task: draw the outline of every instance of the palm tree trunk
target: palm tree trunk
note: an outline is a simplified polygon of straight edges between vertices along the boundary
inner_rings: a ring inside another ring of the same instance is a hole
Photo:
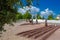
[[[36,15],[36,24],[38,24],[37,13]]]
[[[38,24],[38,20],[36,18],[36,24]]]
[[[47,19],[45,19],[45,26],[47,27],[48,26],[47,23]]]

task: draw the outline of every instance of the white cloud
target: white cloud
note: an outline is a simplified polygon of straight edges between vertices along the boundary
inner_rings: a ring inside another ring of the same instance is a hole
[[[20,8],[19,7],[18,12],[23,13],[25,13],[27,11],[22,8]]]
[[[39,8],[32,6],[30,10],[31,10],[31,14],[33,14],[33,15],[39,12],[41,10]]]
[[[41,11],[41,16],[49,17],[48,16],[48,15],[53,14],[54,16],[54,13],[51,9],[50,11],[48,7],[47,9],[46,9],[43,11]]]
[[[31,7],[25,6],[27,7],[20,8],[19,7],[18,12],[23,13],[24,13],[28,10],[30,10],[31,15],[32,14],[35,14],[40,11],[40,9],[34,6],[29,6]]]

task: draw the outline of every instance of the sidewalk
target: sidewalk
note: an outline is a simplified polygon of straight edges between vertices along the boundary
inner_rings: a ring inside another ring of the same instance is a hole
[[[60,40],[60,29],[56,30],[49,38],[46,39],[49,40]]]

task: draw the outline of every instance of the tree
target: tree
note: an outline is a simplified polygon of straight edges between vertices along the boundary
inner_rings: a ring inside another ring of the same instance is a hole
[[[16,15],[16,19],[19,20],[19,19],[23,19],[23,17],[22,13],[17,13]]]
[[[45,19],[45,26],[49,26],[47,24],[47,19],[48,19],[49,20],[53,20],[54,18],[53,19],[53,14],[51,14],[47,17],[49,18]]]
[[[40,14],[37,14],[37,19],[41,19],[41,18]]]
[[[40,19],[45,19],[44,16]]]
[[[37,17],[33,16],[33,20],[34,19]]]
[[[21,5],[19,6],[23,8],[24,5],[22,1],[20,0],[0,0],[0,31],[3,31],[4,28],[3,27],[5,23],[11,23],[11,21],[16,21],[16,16],[17,12],[16,14],[17,10],[17,5]],[[26,0],[26,5],[29,6],[31,5],[34,0]],[[29,18],[30,18],[30,17],[29,16]]]
[[[16,11],[13,7],[12,5],[15,5],[13,4],[19,0],[12,0],[14,1],[10,0],[0,0],[0,31],[4,30],[5,29],[1,26],[4,26],[5,23],[10,23],[11,21],[15,21]]]
[[[38,21],[37,19],[41,19],[41,18],[40,14],[37,14],[36,17],[36,23],[37,25]]]
[[[47,27],[48,26],[46,17],[45,19],[45,26]]]
[[[54,18],[53,19],[53,14],[51,14],[48,16],[48,20],[53,20]]]
[[[27,11],[23,16],[24,19],[31,19],[32,15]]]
[[[11,23],[11,21],[16,21],[16,15],[17,9],[17,5],[20,5],[20,7],[23,7],[23,4],[21,0],[0,0],[0,31],[3,31],[4,28],[3,27],[5,23]],[[33,0],[28,0],[30,1],[26,0],[28,5],[30,5],[32,1]]]

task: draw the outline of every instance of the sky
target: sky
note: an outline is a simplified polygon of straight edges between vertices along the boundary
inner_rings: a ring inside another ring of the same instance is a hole
[[[40,13],[41,16],[45,16],[45,17],[49,15],[51,13],[55,16],[59,15],[60,13],[60,0],[41,0],[39,1],[39,5],[35,4],[37,3],[36,0],[32,3],[34,4],[30,6],[32,7],[30,8],[26,6],[22,7],[25,9],[19,8],[18,7],[18,12],[20,12],[24,14],[26,11],[30,9],[32,11],[30,13],[34,15],[37,13]]]
[[[53,11],[57,14],[59,14],[60,12],[60,0],[40,0],[39,5],[38,7],[36,4],[32,4],[35,6],[39,8],[41,9],[39,10],[43,10],[47,8],[48,8]],[[36,2],[37,1],[33,2],[36,3]]]

